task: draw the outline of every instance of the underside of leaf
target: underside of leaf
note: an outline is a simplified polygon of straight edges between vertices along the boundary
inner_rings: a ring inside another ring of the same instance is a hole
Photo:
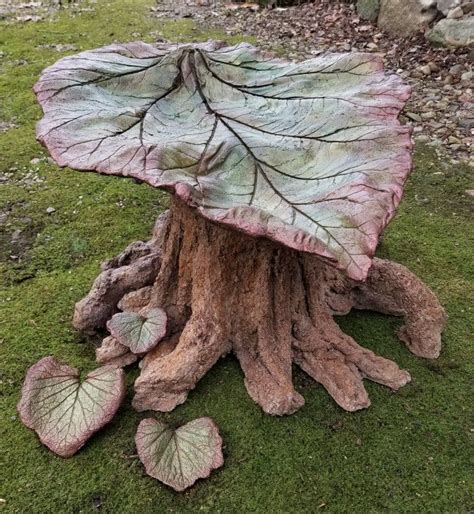
[[[81,382],[78,370],[62,363],[51,357],[44,357],[28,370],[22,390],[22,396],[18,405],[18,409],[22,422],[37,433],[42,443],[58,455],[68,457],[77,452],[94,433],[111,421],[122,401],[125,394],[125,380],[123,370],[114,367],[104,366],[93,371]]]
[[[217,425],[211,418],[199,418],[184,425],[175,430],[164,423],[152,418],[147,418],[140,422],[135,439],[138,453],[148,475],[159,480],[177,491],[183,491],[192,485],[200,478],[207,478],[211,471],[223,465],[222,442]]]
[[[113,337],[122,345],[128,347],[134,354],[146,352],[152,349],[162,340],[166,333],[166,325],[167,317],[165,312],[161,308],[150,309],[146,314],[142,314],[131,312],[123,312],[115,314],[107,323],[107,327]]]
[[[225,47],[213,41],[207,43],[178,45],[134,43],[110,46],[64,58],[45,71],[34,88],[45,114],[37,129],[38,138],[61,166],[131,177],[171,191],[207,218],[255,236],[264,236],[298,250],[317,254],[355,279],[365,279],[381,231],[393,216],[402,194],[404,183],[411,167],[409,128],[400,126],[397,117],[411,91],[398,76],[384,74],[382,56],[362,53],[332,54],[297,63],[272,58],[248,44]]]

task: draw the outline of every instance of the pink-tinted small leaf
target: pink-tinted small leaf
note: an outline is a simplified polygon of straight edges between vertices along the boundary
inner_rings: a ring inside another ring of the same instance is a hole
[[[197,479],[208,477],[211,471],[223,465],[222,442],[217,425],[211,418],[204,417],[192,421],[174,430],[164,423],[152,418],[142,420],[138,428],[135,439],[139,457],[145,467],[147,474],[159,480],[177,491],[182,491],[194,484]]]
[[[411,90],[399,77],[384,73],[382,56],[362,53],[330,54],[298,63],[275,59],[248,44],[226,47],[216,42],[180,45],[134,43],[110,46],[67,57],[45,70],[34,88],[45,114],[37,129],[38,138],[61,166],[131,177],[171,191],[207,218],[255,236],[265,236],[297,250],[315,253],[357,280],[365,279],[381,232],[392,218],[399,203],[411,164],[410,128],[401,126],[397,118]]]
[[[107,327],[112,336],[121,344],[127,347],[134,353],[143,353],[148,351],[157,345],[163,338],[166,334],[166,327],[167,317],[165,312],[161,309],[156,308],[149,310],[144,314],[125,312],[115,314],[107,323]]]
[[[68,457],[77,452],[94,433],[111,421],[122,401],[125,394],[125,376],[122,369],[106,366],[97,369],[89,373],[81,384],[79,371],[58,361],[53,357],[44,357],[28,370],[22,390],[22,396],[17,408],[22,422],[37,433],[42,443],[58,455]]]

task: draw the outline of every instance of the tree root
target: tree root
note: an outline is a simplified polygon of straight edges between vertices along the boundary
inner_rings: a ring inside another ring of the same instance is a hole
[[[99,365],[107,365],[117,367],[125,367],[136,362],[139,358],[139,356],[134,354],[126,347],[122,345],[112,336],[108,336],[103,340],[101,345],[96,350],[96,360]]]
[[[141,374],[135,384],[134,408],[141,410],[169,411],[185,401],[188,393],[219,358],[233,350],[244,372],[247,392],[267,413],[276,415],[291,414],[304,404],[304,398],[293,388],[292,363],[296,364],[315,380],[320,383],[343,409],[353,411],[368,407],[371,403],[363,384],[364,377],[396,391],[410,380],[410,375],[394,363],[360,346],[340,329],[333,319],[333,314],[345,314],[353,308],[368,309],[403,317],[405,322],[398,336],[416,356],[431,358],[438,357],[441,346],[441,334],[446,317],[434,293],[404,266],[376,258],[366,281],[362,283],[352,281],[314,255],[302,254],[267,240],[252,238],[209,222],[175,199],[168,216],[161,217],[151,242],[129,246],[125,253],[110,261],[88,295],[76,306],[75,327],[88,330],[102,326],[117,309],[138,311],[146,307],[162,307],[168,314],[167,338],[141,360]]]
[[[96,329],[103,327],[106,323],[117,310],[117,304],[123,298],[125,294],[153,283],[159,270],[161,259],[162,230],[169,214],[165,213],[158,218],[153,231],[153,238],[146,243],[141,241],[130,244],[120,255],[103,263],[100,267],[102,271],[96,279],[88,295],[76,304],[73,320],[73,325],[77,330],[90,334],[94,333]]]

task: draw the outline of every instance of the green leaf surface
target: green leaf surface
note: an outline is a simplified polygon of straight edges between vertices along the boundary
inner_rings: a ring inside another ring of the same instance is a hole
[[[94,433],[111,421],[119,407],[125,394],[125,377],[122,369],[106,366],[91,371],[81,383],[78,370],[59,362],[53,357],[44,357],[28,370],[22,391],[22,396],[17,408],[22,422],[37,433],[42,443],[58,455],[68,457],[77,452]]]
[[[169,191],[199,211],[205,217],[257,237],[264,236],[295,249],[319,255],[355,279],[365,279],[382,230],[392,218],[399,203],[411,164],[410,128],[400,126],[398,116],[410,94],[410,88],[397,76],[384,73],[382,56],[363,53],[329,54],[298,63],[276,59],[246,43],[227,48],[221,43],[212,41],[198,44],[118,44],[64,58],[45,70],[34,89],[45,113],[36,133],[59,165],[110,174],[133,177]]]
[[[147,352],[156,346],[163,338],[166,334],[167,315],[162,309],[156,308],[147,311],[145,315],[131,312],[123,312],[115,314],[107,323],[107,327],[112,336],[121,344],[127,347],[135,354]]]
[[[135,439],[139,456],[146,469],[146,473],[178,491],[183,491],[192,485],[200,478],[207,478],[211,471],[223,465],[222,442],[217,426],[211,418],[204,417],[192,421],[174,430],[164,423],[152,418],[143,419],[138,428]]]

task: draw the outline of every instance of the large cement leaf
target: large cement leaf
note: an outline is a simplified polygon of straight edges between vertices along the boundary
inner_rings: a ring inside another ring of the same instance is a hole
[[[166,333],[166,327],[167,317],[165,311],[158,308],[151,309],[144,315],[131,312],[123,312],[115,314],[107,323],[107,327],[112,336],[121,344],[127,347],[135,354],[147,352],[157,345],[162,340]]]
[[[164,423],[152,418],[147,418],[140,422],[135,439],[139,457],[145,467],[147,474],[157,479],[178,491],[182,491],[194,484],[197,479],[208,477],[211,471],[223,465],[222,442],[217,426],[211,418],[200,418],[192,421],[174,430]]]
[[[333,54],[298,63],[274,59],[246,43],[228,48],[214,42],[200,44],[152,46],[144,43],[114,45],[64,58],[44,71],[35,89],[45,114],[37,129],[38,139],[46,145],[54,159],[62,166],[132,177],[171,191],[208,218],[255,236],[265,236],[297,250],[318,254],[356,280],[365,278],[381,232],[394,215],[411,165],[409,128],[400,126],[397,117],[409,95],[409,87],[397,76],[384,74],[381,56],[361,53]]]
[[[125,377],[122,369],[108,366],[99,368],[89,373],[81,383],[78,370],[59,362],[54,357],[44,357],[28,370],[22,390],[22,396],[18,405],[18,409],[22,422],[37,433],[42,443],[60,456],[69,457],[78,451],[92,435],[112,419],[119,407],[125,394]]]

